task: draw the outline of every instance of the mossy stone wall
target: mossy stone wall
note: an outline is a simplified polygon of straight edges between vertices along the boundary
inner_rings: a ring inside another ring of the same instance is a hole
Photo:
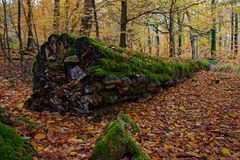
[[[98,41],[85,36],[78,37],[64,33],[60,35],[54,34],[49,37],[48,41],[43,44],[34,64],[33,71],[33,93],[32,98],[27,101],[26,106],[31,109],[38,111],[46,110],[59,112],[63,114],[70,112],[76,114],[83,114],[92,112],[95,109],[102,106],[109,105],[128,100],[141,102],[149,99],[155,93],[159,92],[164,88],[177,83],[201,69],[205,68],[210,63],[205,60],[194,61],[192,60],[162,60],[157,57],[153,57],[142,53],[131,52],[118,47],[108,46]]]

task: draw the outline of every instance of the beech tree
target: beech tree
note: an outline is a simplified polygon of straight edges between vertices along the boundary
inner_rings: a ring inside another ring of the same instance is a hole
[[[32,29],[33,24],[32,21],[32,16],[33,18],[32,13],[32,2],[31,0],[27,0],[28,12],[27,19],[28,33],[27,46],[27,50],[32,50],[33,48],[33,41],[34,41]]]
[[[87,35],[89,36],[91,31],[93,18],[93,4],[92,0],[84,0],[83,16],[81,19],[81,23],[80,34],[83,35]]]
[[[57,33],[60,31],[60,0],[54,0],[54,14],[53,27],[53,31]]]

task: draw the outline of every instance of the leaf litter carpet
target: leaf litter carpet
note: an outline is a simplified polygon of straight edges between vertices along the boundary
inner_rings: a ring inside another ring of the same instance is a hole
[[[51,113],[47,112],[39,113],[30,111],[23,108],[23,104],[27,98],[31,97],[31,76],[27,77],[16,69],[9,74],[9,72],[3,71],[4,65],[0,68],[0,106],[13,115],[20,118],[24,123],[20,123],[15,125],[16,130],[31,143],[34,148],[39,154],[32,159],[47,159],[52,160],[65,159],[69,160],[88,159],[96,140],[102,133],[104,126],[111,120],[116,117],[119,112],[123,112],[128,115],[137,122],[141,132],[137,137],[134,137],[142,147],[145,152],[149,154],[150,158],[154,160],[167,159],[240,159],[240,77],[239,73],[231,72],[212,72],[202,71],[194,75],[187,80],[174,87],[169,88],[154,96],[150,101],[143,103],[125,103],[107,107],[97,111],[99,116],[93,117],[84,117],[67,115],[62,116],[57,113]]]

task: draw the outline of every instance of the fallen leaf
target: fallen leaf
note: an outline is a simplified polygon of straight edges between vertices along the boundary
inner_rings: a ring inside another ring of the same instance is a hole
[[[39,133],[35,135],[34,138],[34,139],[38,140],[42,140],[46,138],[46,134],[40,133]]]
[[[89,126],[85,129],[88,131],[94,131],[95,127],[93,126]]]
[[[71,152],[67,155],[72,156],[76,156],[78,153],[74,151],[75,152]]]
[[[222,147],[224,148],[221,148],[221,151],[223,155],[227,156],[231,156],[231,155],[230,151],[226,148]]]

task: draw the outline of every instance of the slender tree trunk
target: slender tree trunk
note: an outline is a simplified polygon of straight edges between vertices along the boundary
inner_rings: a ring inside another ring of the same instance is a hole
[[[31,0],[27,0],[28,10],[28,16],[27,20],[28,30],[28,35],[27,46],[27,50],[32,50],[33,48],[33,39],[32,24],[32,11],[31,4],[32,4]]]
[[[54,15],[53,26],[53,30],[55,33],[59,33],[60,31],[60,0],[54,0],[54,10],[53,17]]]
[[[238,24],[239,18],[237,13],[235,13],[235,26],[234,41],[235,48],[234,51],[235,55],[239,54],[238,53]]]
[[[120,47],[126,48],[127,46],[127,25],[128,21],[127,12],[127,0],[122,0],[121,5],[122,6],[121,13],[121,26],[120,41]]]
[[[81,35],[85,35],[90,36],[92,25],[92,16],[93,18],[92,14],[93,8],[92,4],[93,4],[91,0],[84,0],[84,11],[83,16],[81,20],[81,26],[80,33]]]
[[[33,14],[32,15],[33,22],[33,26],[35,37],[35,41],[34,42],[36,45],[38,49],[39,52],[40,47],[38,37],[37,31],[36,24],[34,21]]]
[[[65,14],[65,21],[64,28],[64,32],[68,32],[68,28],[69,18],[69,0],[66,0]]]
[[[216,19],[215,15],[216,7],[216,0],[212,0],[211,3],[212,20],[212,24],[211,35],[211,56],[213,59],[216,55]]]
[[[182,42],[183,32],[183,28],[184,14],[183,15],[180,11],[178,14],[178,55],[181,55],[182,53]]]
[[[19,45],[20,53],[19,51],[20,55],[20,60],[22,66],[22,64],[24,59],[23,50],[22,33],[21,35],[21,0],[18,0],[18,33]]]
[[[7,59],[10,66],[11,60],[10,49],[9,38],[8,27],[7,12],[7,2],[6,0],[2,0],[3,7],[4,13],[4,42],[5,50],[7,47]]]
[[[231,5],[231,51],[233,51],[234,47],[234,16],[233,5]]]
[[[66,12],[65,23],[64,30],[65,32],[69,32],[69,28],[68,27],[71,19],[75,12],[78,10],[80,3],[81,0],[77,0],[77,1],[74,6],[73,10],[69,13],[69,0],[66,0]],[[79,19],[77,22],[79,23]],[[73,27],[72,30],[74,30]]]
[[[95,0],[92,0],[92,3],[94,15],[94,19],[96,32],[96,37],[99,38],[100,37],[99,28],[98,18],[97,13]]]
[[[151,38],[152,40],[151,35],[151,30],[149,25],[148,28],[148,51],[150,55],[152,52],[152,41]]]
[[[192,53],[192,59],[197,59],[198,56],[197,55],[195,43],[195,36],[193,34],[193,30],[190,26],[189,31],[190,38]],[[191,16],[189,12],[186,12],[186,13],[188,20],[188,21],[191,26],[192,20]]]
[[[144,51],[142,47],[141,39],[139,38],[138,40],[140,49],[143,54],[144,52]]]
[[[169,25],[169,34],[170,40],[169,38],[170,42],[170,50],[169,48],[170,52],[170,57],[175,57],[175,42],[174,27],[174,14],[171,10],[170,12],[170,17],[169,22],[170,20]]]
[[[156,39],[157,43],[156,41],[157,45],[157,49],[156,54],[158,56],[160,56],[160,36],[159,29],[157,28],[156,32],[157,36],[156,34]]]
[[[223,38],[221,34],[219,37],[219,49],[221,52],[222,48],[222,44]],[[221,23],[219,25],[219,32],[221,32],[222,28]]]

